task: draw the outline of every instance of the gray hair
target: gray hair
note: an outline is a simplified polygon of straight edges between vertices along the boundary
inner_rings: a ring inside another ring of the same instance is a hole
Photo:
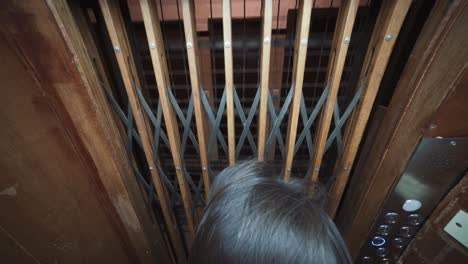
[[[310,185],[303,180],[295,179],[285,181],[273,167],[260,162],[247,162],[226,168],[214,180],[209,195],[208,204],[197,230],[197,234],[192,247],[188,263],[248,263],[347,263],[352,263],[348,251],[342,238],[333,222],[323,210],[323,195],[319,192],[310,193],[309,189]]]

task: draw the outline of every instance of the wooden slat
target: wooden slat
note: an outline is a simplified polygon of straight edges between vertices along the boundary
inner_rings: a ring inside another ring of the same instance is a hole
[[[180,136],[175,114],[174,110],[169,100],[168,89],[170,80],[169,77],[165,49],[160,26],[160,22],[157,11],[157,8],[154,1],[148,0],[141,0],[140,3],[149,47],[159,95],[159,98],[162,108],[174,164],[176,168],[176,173],[183,201],[184,208],[188,226],[189,234],[189,242],[193,236],[195,229],[192,207],[192,196],[184,174],[184,162],[180,154]]]
[[[177,256],[183,259],[185,255],[179,232],[170,207],[166,189],[158,173],[153,159],[154,155],[152,147],[152,134],[147,132],[151,130],[150,125],[147,123],[141,106],[138,100],[133,81],[139,82],[134,73],[136,72],[133,60],[127,59],[132,57],[122,20],[120,10],[115,1],[100,0],[100,4],[104,19],[113,45],[115,49],[115,53],[129,101],[133,110],[135,120],[139,134],[141,138],[146,159],[148,163],[160,204],[165,222],[170,236],[176,252]]]
[[[210,187],[210,180],[208,170],[208,163],[205,125],[205,117],[200,97],[200,86],[201,78],[200,65],[198,57],[198,44],[195,23],[195,13],[193,0],[182,0],[182,7],[184,27],[186,43],[192,89],[192,97],[194,104],[195,115],[197,128],[197,133],[200,152],[200,157],[202,168],[202,173],[205,189],[205,195],[207,198]]]
[[[272,12],[273,6],[272,0],[264,0],[262,3],[262,39],[263,43],[261,47],[261,59],[260,86],[261,92],[259,112],[258,131],[258,161],[264,161],[265,157],[265,150],[267,127],[268,98],[269,90],[270,57],[271,45],[272,17]]]
[[[295,41],[293,69],[292,89],[294,89],[293,99],[290,110],[286,143],[285,178],[289,178],[291,174],[291,169],[293,161],[295,144],[299,117],[300,105],[302,93],[304,70],[306,59],[307,47],[311,16],[312,6],[313,0],[301,0],[299,8],[299,13],[297,21],[296,37]]]
[[[223,30],[224,52],[225,78],[226,94],[227,116],[228,137],[229,155],[229,161],[230,165],[235,164],[235,150],[236,146],[235,133],[235,121],[234,98],[233,68],[232,45],[231,18],[231,0],[223,0],[222,4],[223,12]]]
[[[333,114],[344,66],[356,15],[359,4],[359,0],[351,0],[349,1],[345,1],[340,8],[336,29],[334,34],[332,50],[329,61],[330,61],[327,72],[327,78],[326,82],[329,86],[329,93],[324,107],[322,110],[317,132],[314,140],[315,144],[314,153],[312,164],[312,174],[311,176],[312,182],[317,182],[320,167],[323,156]]]
[[[381,81],[398,34],[411,4],[411,1],[400,0],[398,1],[387,1],[380,12],[378,21],[373,33],[376,45],[371,45],[375,42],[371,40],[371,44],[366,55],[365,63],[363,66],[359,85],[365,80],[364,92],[355,112],[353,121],[347,127],[348,135],[342,160],[335,168],[336,181],[331,190],[328,206],[328,213],[334,218],[342,196],[345,187],[366,125]]]

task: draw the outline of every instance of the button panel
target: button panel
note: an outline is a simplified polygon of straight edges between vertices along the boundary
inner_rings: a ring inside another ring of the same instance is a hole
[[[395,263],[415,236],[437,204],[451,188],[452,184],[462,176],[468,164],[465,158],[468,153],[468,138],[445,138],[441,139],[433,138],[424,138],[420,143],[395,187],[389,194],[382,208],[381,214],[377,217],[365,244],[362,248],[357,259],[357,263]],[[451,144],[450,141],[457,141],[456,145]]]

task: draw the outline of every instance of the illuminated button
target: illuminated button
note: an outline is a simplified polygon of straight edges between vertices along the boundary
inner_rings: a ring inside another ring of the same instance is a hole
[[[398,213],[392,212],[388,213],[387,213],[384,218],[385,222],[385,223],[389,224],[393,224],[397,222],[399,217]]]
[[[379,247],[381,248],[378,248],[376,254],[378,255],[376,256],[382,257],[382,258],[387,256],[388,252],[388,249],[383,247]]]
[[[375,237],[371,240],[371,244],[374,246],[379,247],[385,244],[386,242],[386,241],[383,237],[377,236]]]
[[[391,226],[387,225],[380,225],[377,230],[377,234],[381,235],[385,235],[384,236],[389,234],[391,230]]]
[[[408,216],[408,223],[415,226],[420,225],[422,221],[422,216],[418,214],[412,214]]]
[[[393,239],[393,246],[397,247],[395,248],[400,248],[400,249],[404,247],[405,246],[405,242],[403,238],[397,237]]]
[[[404,226],[400,228],[400,235],[404,237],[411,237],[412,233],[412,228],[408,226]]]
[[[379,262],[379,264],[390,264],[393,262],[388,258],[382,258]]]
[[[413,212],[419,210],[421,208],[422,204],[419,200],[411,199],[405,201],[402,207],[403,210],[407,212]]]

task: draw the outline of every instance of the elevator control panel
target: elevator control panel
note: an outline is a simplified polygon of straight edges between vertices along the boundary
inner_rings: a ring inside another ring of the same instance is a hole
[[[438,204],[445,196],[459,179],[463,176],[468,165],[468,138],[425,138],[419,144],[399,180],[384,203],[381,213],[377,218],[362,249],[355,263],[395,263],[400,257],[408,245]],[[461,229],[455,224],[448,229],[453,230]]]

